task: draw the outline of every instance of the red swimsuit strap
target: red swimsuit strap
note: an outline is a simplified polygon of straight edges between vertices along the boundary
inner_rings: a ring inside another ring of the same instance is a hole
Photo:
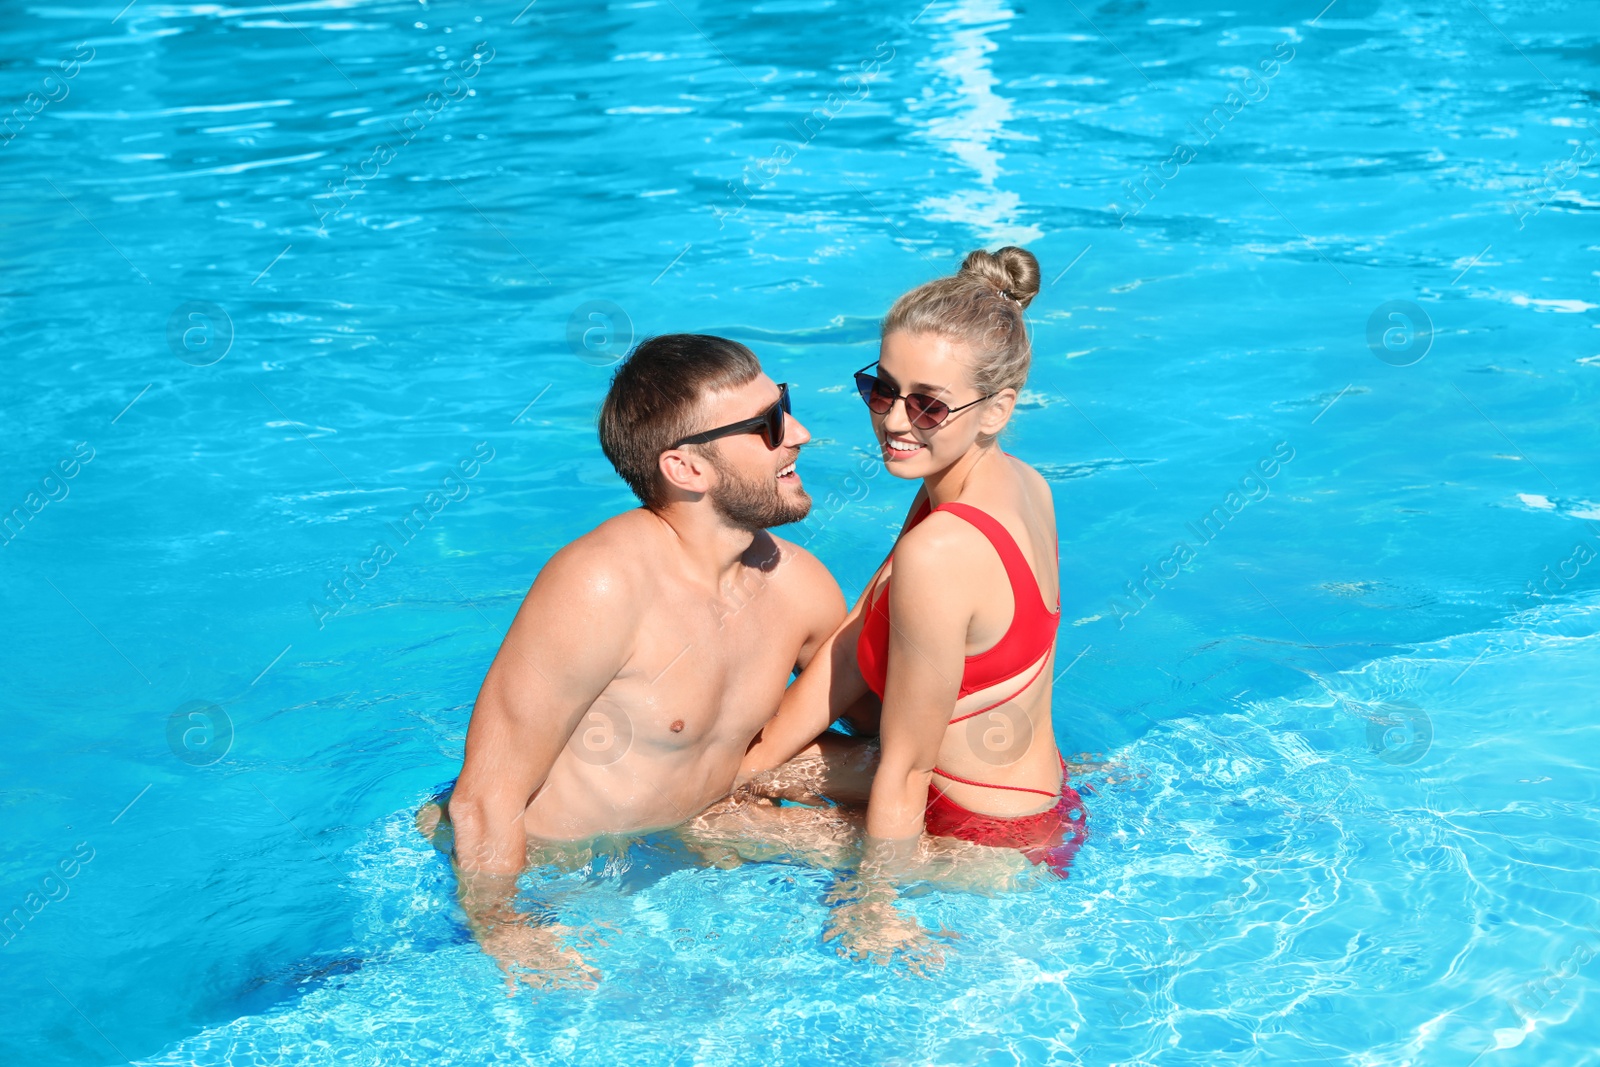
[[[961,722],[994,709],[1019,696],[1029,688],[1042,672],[1050,658],[1047,653],[1040,661],[1038,666],[1029,677],[1022,687],[1003,699],[978,710],[950,719],[950,725]]]
[[[1047,797],[1057,797],[1061,795],[1061,790],[1053,792],[1026,787],[1018,787],[978,782],[951,774],[936,767],[931,772],[940,776],[959,783],[971,786],[990,789],[1035,793]]]
[[[930,500],[924,498],[923,502],[903,532],[900,536],[914,528],[931,514],[932,509]],[[882,597],[875,596],[880,586],[876,579],[868,591],[869,595],[868,602],[869,608],[876,608],[881,602],[885,605],[883,609],[886,613],[886,594]],[[886,564],[893,559],[893,549],[884,560]],[[889,579],[885,579],[881,584],[886,587]]]
[[[950,502],[930,510],[953,514],[977,528],[991,543],[1000,558],[1013,589],[1014,601],[1014,622],[1028,610],[1024,605],[1020,590],[1029,586],[1035,591],[1032,602],[1037,604],[1044,615],[1052,617],[1059,613],[1059,607],[1053,612],[1044,603],[1037,577],[1023,555],[1015,539],[1002,523],[993,516],[977,507],[959,502]]]
[[[1041,674],[1050,657],[1046,655],[1024,685],[1006,698],[973,712],[950,719],[951,725],[961,722],[995,709],[1025,692]],[[1027,787],[1019,787],[979,782],[953,775],[936,766],[931,772],[945,778],[970,786],[993,789],[1037,793],[1048,797],[1060,795],[1058,791],[1054,793]]]

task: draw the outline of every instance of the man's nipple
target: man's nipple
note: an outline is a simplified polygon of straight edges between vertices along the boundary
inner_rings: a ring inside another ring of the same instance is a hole
[[[684,728],[685,724],[683,720],[679,719],[680,720],[674,720],[669,727],[672,732],[677,733],[681,732]]]

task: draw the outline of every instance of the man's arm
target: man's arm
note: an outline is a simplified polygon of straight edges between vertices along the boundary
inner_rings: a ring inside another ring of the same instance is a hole
[[[793,570],[790,577],[793,598],[801,618],[806,621],[807,633],[796,658],[795,672],[804,671],[839,627],[846,614],[842,590],[825,565],[807,550],[787,542],[782,542],[782,550]]]
[[[812,554],[795,546],[785,544],[784,551],[793,567],[791,596],[809,629],[797,656],[796,668],[801,675],[788,689],[778,712],[755,739],[741,764],[737,782],[742,785],[754,774],[774,769],[802,751],[866,690],[854,663],[854,641],[852,623],[859,615],[860,605],[847,616],[840,587],[827,570]]]
[[[449,802],[461,901],[473,930],[492,952],[489,936],[501,925],[521,923],[512,905],[517,878],[526,863],[524,812],[587,709],[618,673],[631,654],[637,601],[625,568],[598,543],[579,541],[556,554],[542,570],[525,599],[481,687],[469,727],[463,768]]]

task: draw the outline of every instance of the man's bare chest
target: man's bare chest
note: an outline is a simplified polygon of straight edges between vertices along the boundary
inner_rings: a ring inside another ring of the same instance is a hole
[[[799,622],[784,615],[776,595],[767,603],[682,597],[660,602],[643,614],[629,661],[596,702],[594,710],[622,717],[639,739],[671,747],[724,743],[742,747],[775,714],[804,639]]]

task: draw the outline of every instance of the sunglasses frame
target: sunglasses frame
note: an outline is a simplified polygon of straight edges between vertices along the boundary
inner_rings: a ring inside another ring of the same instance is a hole
[[[886,416],[892,409],[895,401],[904,401],[907,407],[906,414],[913,427],[924,430],[930,430],[944,424],[952,415],[989,399],[998,394],[992,393],[971,402],[953,407],[938,398],[921,393],[903,394],[882,385],[882,380],[879,376],[868,374],[867,370],[880,362],[876,360],[856,372],[854,376],[858,394],[872,411],[872,395],[889,398],[891,404],[882,412],[872,412]],[[918,419],[929,415],[928,404],[936,404],[943,409],[943,414],[928,425],[920,425]],[[910,403],[914,398],[922,409],[922,416],[912,416]]]
[[[669,450],[693,444],[704,444],[723,437],[749,433],[760,433],[769,451],[773,451],[781,447],[787,430],[787,419],[791,412],[788,383],[778,383],[779,395],[774,403],[754,417],[684,437],[670,446]],[[778,428],[774,432],[774,422]]]

